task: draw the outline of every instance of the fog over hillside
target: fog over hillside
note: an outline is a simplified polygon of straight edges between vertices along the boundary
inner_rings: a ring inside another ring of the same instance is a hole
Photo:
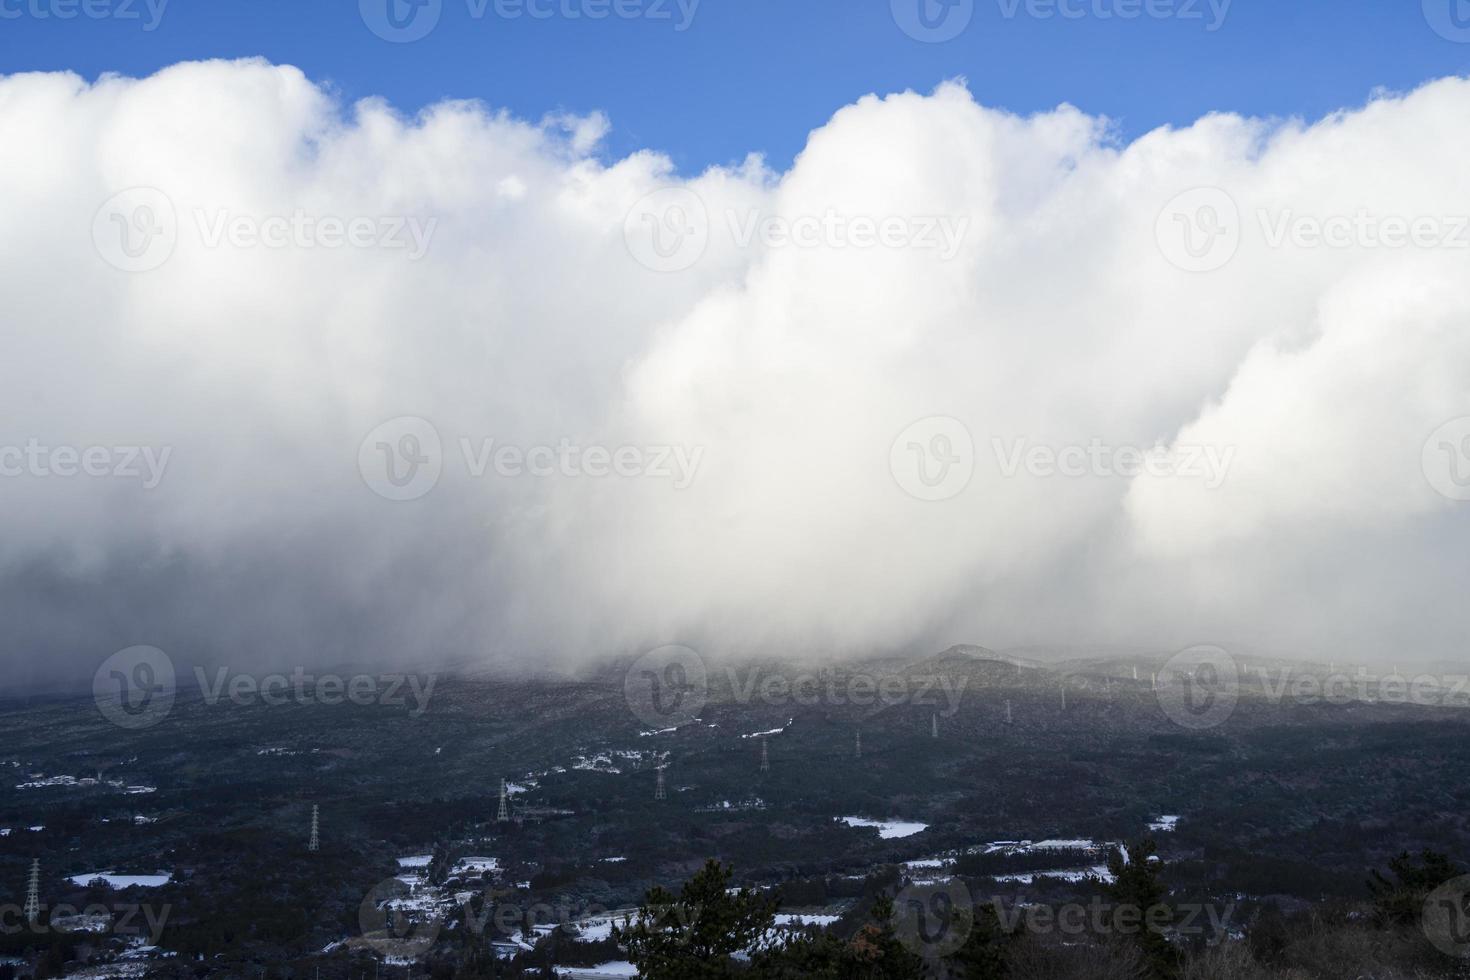
[[[1470,81],[1450,78],[1314,120],[1256,120],[1223,113],[1123,144],[1105,121],[1066,106],[1026,119],[991,108],[962,81],[838,106],[787,173],[772,172],[759,156],[699,174],[679,173],[657,147],[616,160],[602,146],[614,118],[557,115],[525,121],[476,103],[446,102],[410,119],[379,100],[348,105],[296,69],[257,61],[184,63],[143,79],[28,73],[0,78],[0,363],[14,367],[0,391],[8,479],[0,479],[0,651],[14,685],[87,676],[115,649],[152,643],[182,663],[475,662],[569,665],[679,641],[711,655],[932,653],[958,642],[1003,649],[1096,644],[1160,650],[1207,642],[1333,659],[1458,659],[1465,634],[1470,457],[1469,221],[1445,213],[1444,201],[1470,201]],[[367,237],[350,248],[339,240],[356,219]],[[1422,240],[1395,246],[1396,223]],[[135,234],[168,250],[139,253]]]

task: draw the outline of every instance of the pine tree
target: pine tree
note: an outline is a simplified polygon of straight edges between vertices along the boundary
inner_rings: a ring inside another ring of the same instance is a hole
[[[1107,866],[1114,880],[1104,888],[1114,904],[1110,916],[1113,935],[1134,938],[1157,977],[1170,978],[1177,974],[1177,956],[1162,930],[1173,923],[1173,912],[1166,902],[1168,889],[1161,879],[1162,862],[1156,858],[1157,844],[1152,838],[1144,838],[1123,850],[1115,849],[1108,855]]]
[[[894,909],[892,899],[885,893],[875,898],[870,914],[871,924],[862,928],[852,942],[857,954],[857,970],[850,975],[861,980],[917,980],[925,976],[923,960],[900,941],[893,928]]]
[[[1420,855],[1418,864],[1406,851],[1389,860],[1389,870],[1393,880],[1375,869],[1370,872],[1371,876],[1367,884],[1375,906],[1375,920],[1381,925],[1415,925],[1421,920],[1426,899],[1438,886],[1464,873],[1445,855],[1424,849]]]
[[[613,938],[627,948],[630,961],[636,965],[643,980],[697,980],[734,976],[744,970],[744,964],[733,957],[749,949],[773,926],[777,899],[743,888],[733,893],[727,891],[734,871],[712,859],[682,887],[678,898],[658,886],[649,891],[634,923],[625,929],[614,925]]]

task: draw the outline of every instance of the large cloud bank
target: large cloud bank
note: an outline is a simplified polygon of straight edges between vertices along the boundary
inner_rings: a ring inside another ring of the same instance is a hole
[[[180,658],[266,664],[478,658],[544,664],[680,641],[713,652],[918,650],[944,643],[1244,643],[1312,655],[1455,656],[1466,631],[1470,504],[1452,499],[1470,467],[1453,420],[1470,414],[1470,239],[1454,216],[1470,212],[1470,82],[1449,79],[1311,124],[1217,115],[1120,146],[1103,121],[1066,107],[1028,119],[985,108],[961,85],[856,101],[815,132],[789,173],[773,173],[758,159],[688,177],[653,150],[610,162],[600,151],[602,117],[517,120],[475,104],[446,103],[409,120],[377,101],[347,107],[293,68],[242,62],[179,65],[144,80],[27,74],[0,79],[0,444],[32,453],[0,457],[0,612],[12,678],[87,672],[116,648],[151,643]],[[438,482],[398,492],[371,469],[397,452],[427,461]],[[566,464],[490,455],[504,446],[602,448]],[[117,250],[163,229],[166,262]],[[169,454],[155,482],[119,446]],[[366,218],[357,244],[335,241],[329,220]],[[59,447],[102,450],[89,477]],[[1173,454],[1148,468],[1126,450],[1161,446]],[[427,419],[441,454],[400,421]],[[1395,221],[1418,228],[1413,242],[1395,242]],[[1314,242],[1314,221],[1348,237]]]

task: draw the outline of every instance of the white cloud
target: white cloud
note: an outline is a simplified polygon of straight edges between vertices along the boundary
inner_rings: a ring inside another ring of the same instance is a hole
[[[1468,251],[1449,247],[1270,248],[1266,231],[1280,215],[1414,217],[1467,211],[1470,83],[1448,79],[1308,126],[1217,115],[1120,146],[1103,121],[1066,107],[1027,120],[979,106],[961,85],[860,101],[837,112],[784,175],[759,159],[685,178],[657,151],[605,161],[606,118],[553,115],[535,125],[468,103],[443,104],[407,120],[379,101],[344,107],[294,69],[254,62],[183,64],[143,80],[24,74],[0,79],[0,252],[3,445],[173,447],[167,475],[156,490],[120,478],[0,478],[0,565],[15,656],[53,647],[89,662],[140,641],[190,656],[293,662],[320,655],[547,658],[687,642],[711,651],[1101,641],[1173,645],[1233,638],[1283,649],[1452,652],[1463,632],[1465,508],[1435,491],[1420,464],[1428,434],[1470,409]],[[1020,439],[1037,446],[1230,447],[1232,466],[1218,489],[1184,476],[1003,476],[992,444]],[[459,443],[681,448],[702,453],[692,487],[655,477],[467,475]],[[381,422],[406,414],[430,419],[446,447],[441,480],[426,497],[393,503],[371,493],[358,471],[359,444]],[[434,222],[422,259],[385,247],[207,245],[207,222],[289,220],[354,220]],[[927,416],[957,417],[973,434],[976,474],[961,494],[936,503],[908,497],[888,469],[892,441]],[[177,215],[177,245],[158,269],[128,274],[109,266],[92,238],[95,212],[117,192],[140,185],[163,191]],[[1191,273],[1170,264],[1155,237],[1161,211],[1184,190],[1221,187],[1238,207],[1239,249],[1222,269]],[[634,202],[669,185],[693,190],[707,215],[708,245],[686,270],[660,274],[638,264],[624,234]],[[817,244],[742,233],[768,218]],[[953,250],[928,246],[950,228]]]

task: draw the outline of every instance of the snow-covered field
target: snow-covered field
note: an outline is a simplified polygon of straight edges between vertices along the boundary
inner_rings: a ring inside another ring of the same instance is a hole
[[[927,829],[927,824],[918,822],[895,820],[878,820],[856,817],[841,817],[841,822],[853,827],[865,827],[878,828],[880,839],[892,839],[903,838],[915,835]]]

